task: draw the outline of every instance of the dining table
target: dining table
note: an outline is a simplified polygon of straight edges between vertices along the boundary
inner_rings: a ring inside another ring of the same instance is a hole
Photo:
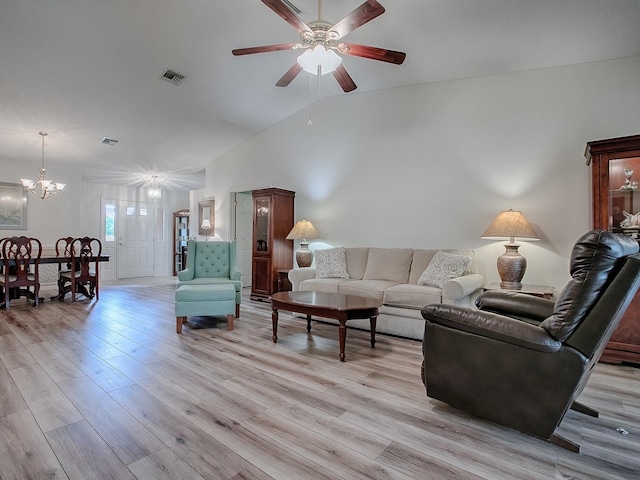
[[[43,248],[40,258],[40,264],[57,264],[62,265],[70,263],[70,257],[58,254],[54,248]],[[109,255],[102,255],[95,257],[88,257],[91,262],[97,261],[100,262],[108,262],[110,258]],[[28,290],[23,290],[23,295],[30,299],[35,301],[34,293]],[[19,292],[10,293],[10,299],[20,298]],[[80,284],[81,293],[82,293],[89,298],[89,292],[81,290],[85,287]],[[15,265],[15,261],[11,259],[7,262],[10,269],[11,265]],[[51,297],[51,300],[57,299],[62,300],[59,295]],[[0,308],[4,307],[5,301],[0,301]],[[0,264],[4,267],[5,261],[4,263],[0,256]],[[32,258],[30,264],[35,263],[36,259]],[[39,298],[39,302],[44,301],[44,298]],[[12,288],[9,292],[16,290]]]

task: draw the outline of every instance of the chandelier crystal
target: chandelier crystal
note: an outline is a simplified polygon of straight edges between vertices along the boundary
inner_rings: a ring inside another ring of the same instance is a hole
[[[156,183],[157,175],[153,175],[153,185],[152,187],[148,189],[148,198],[151,199],[160,199],[161,197],[161,190],[160,188],[156,186]]]
[[[41,166],[39,174],[39,179],[36,181],[29,179],[21,179],[21,182],[24,189],[43,199],[63,191],[66,185],[63,183],[56,182],[46,179],[46,173],[44,165],[44,147],[46,132],[39,132],[42,140],[42,157]]]

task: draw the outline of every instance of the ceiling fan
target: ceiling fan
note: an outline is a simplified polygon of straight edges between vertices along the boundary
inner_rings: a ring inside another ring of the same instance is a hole
[[[406,53],[381,48],[338,41],[343,37],[385,12],[384,7],[375,0],[366,1],[334,25],[322,20],[322,0],[318,0],[318,20],[306,23],[281,0],[261,0],[270,8],[279,15],[299,32],[301,39],[301,43],[286,43],[235,49],[231,52],[236,56],[286,50],[304,49],[306,50],[275,85],[284,88],[303,70],[316,74],[332,73],[344,92],[354,91],[357,87],[341,62],[342,58],[335,53],[366,58],[401,65],[406,57]]]

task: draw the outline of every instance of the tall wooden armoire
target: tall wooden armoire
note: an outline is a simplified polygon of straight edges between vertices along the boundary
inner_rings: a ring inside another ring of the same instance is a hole
[[[592,177],[593,227],[627,235],[640,241],[640,135],[588,142],[585,154],[588,166],[591,163]],[[640,292],[632,301],[602,355],[601,361],[609,363],[629,362],[640,365]]]
[[[253,235],[252,258],[252,285],[250,298],[253,300],[268,301],[271,294],[277,291],[278,270],[289,269],[293,268],[293,241],[285,239],[294,225],[294,204],[295,192],[274,188],[253,191]]]

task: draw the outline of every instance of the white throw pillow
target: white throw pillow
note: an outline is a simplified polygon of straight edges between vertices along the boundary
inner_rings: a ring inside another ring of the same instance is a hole
[[[427,285],[442,288],[445,281],[461,276],[466,270],[471,261],[471,257],[464,255],[448,253],[443,251],[438,251],[433,257],[427,267],[418,280],[417,284],[422,285]]]
[[[347,269],[345,251],[345,247],[337,247],[337,248],[318,250],[315,251],[316,272],[316,278],[350,278]]]

